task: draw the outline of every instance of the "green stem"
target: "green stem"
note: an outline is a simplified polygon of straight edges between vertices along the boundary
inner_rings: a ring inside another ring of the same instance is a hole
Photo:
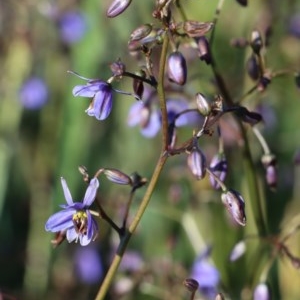
[[[160,174],[168,157],[167,153],[168,143],[168,122],[164,86],[164,82],[165,66],[169,41],[169,37],[165,33],[160,60],[158,80],[158,84],[157,89],[162,117],[162,152],[158,161],[155,168],[147,189],[140,205],[137,211],[133,220],[125,234],[121,240],[117,253],[116,253],[108,271],[101,286],[95,299],[96,300],[103,300],[108,291],[109,288],[117,271],[123,256],[131,237],[135,231],[150,201],[152,195],[157,183]]]
[[[121,241],[117,253],[116,253],[104,280],[95,299],[96,300],[102,300],[105,296],[117,271],[122,258],[125,251],[132,235],[135,231],[148,205],[157,182],[160,174],[166,161],[169,156],[162,155],[158,161],[149,184],[142,201],[130,226],[128,230]]]

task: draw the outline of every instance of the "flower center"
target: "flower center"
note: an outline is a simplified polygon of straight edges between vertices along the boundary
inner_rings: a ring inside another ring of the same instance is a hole
[[[77,211],[73,216],[72,220],[73,218],[74,227],[77,233],[82,234],[86,234],[87,232],[87,215],[85,211]]]

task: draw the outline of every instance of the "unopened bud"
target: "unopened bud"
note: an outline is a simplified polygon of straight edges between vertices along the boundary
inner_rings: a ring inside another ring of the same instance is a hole
[[[186,61],[183,55],[178,51],[171,53],[168,58],[167,65],[167,72],[169,80],[179,85],[183,85],[186,83],[187,73],[187,68]]]
[[[238,259],[245,253],[246,249],[246,245],[245,241],[242,240],[236,244],[235,245],[232,250],[229,257],[230,261],[236,261]]]
[[[260,71],[256,56],[252,54],[247,61],[246,66],[247,72],[251,79],[256,80],[259,78],[260,72]]]
[[[261,35],[259,31],[255,30],[256,31],[252,31],[251,35],[251,39],[250,44],[252,48],[254,53],[258,55],[259,54],[261,49],[263,45],[263,43]]]
[[[141,100],[143,95],[144,89],[144,84],[142,80],[135,78],[133,80],[133,90],[136,95],[137,95]],[[145,72],[143,71],[142,70],[141,74],[143,78],[146,76]]]
[[[141,177],[138,173],[134,172],[134,173],[130,175],[131,180],[132,182],[132,186],[133,190],[137,190],[136,189],[141,187],[145,185],[147,183],[147,179],[143,177]]]
[[[130,41],[139,41],[149,35],[152,30],[152,26],[149,24],[145,24],[140,26],[133,31],[130,36]]]
[[[123,64],[119,58],[117,61],[112,63],[110,66],[110,68],[113,74],[113,76],[122,76],[126,70],[126,67],[124,63]]]
[[[209,43],[206,37],[202,36],[197,40],[198,50],[198,55],[200,59],[201,60],[206,62],[206,64],[211,64],[211,60],[212,60],[210,48]]]
[[[274,154],[264,154],[261,159],[263,165],[265,169],[265,176],[268,186],[272,189],[276,189],[277,185],[277,167],[276,169],[277,163],[276,158]]]
[[[261,283],[257,285],[254,291],[253,300],[269,300],[271,299],[271,295],[268,287],[266,283]]]
[[[227,192],[223,192],[221,196],[222,201],[232,218],[240,225],[244,226],[246,225],[245,204],[243,197],[236,191],[232,190],[228,190]]]
[[[205,176],[206,172],[206,159],[203,153],[199,147],[198,148],[198,144],[196,147],[195,145],[189,154],[187,159],[187,163],[188,167],[194,176],[198,180],[202,179]]]
[[[111,4],[107,10],[106,15],[107,17],[112,18],[113,18],[119,15],[124,12],[129,5],[130,5],[131,1],[132,0],[114,0]]]
[[[210,114],[211,110],[211,106],[210,102],[206,99],[204,95],[200,93],[197,93],[196,96],[196,101],[197,107],[200,113],[204,116],[208,116]]]
[[[199,286],[199,284],[196,280],[191,278],[188,278],[183,281],[183,284],[187,289],[189,291],[192,293],[196,292]]]
[[[223,152],[215,155],[212,159],[210,165],[210,169],[220,180],[220,181],[224,182],[225,178],[226,178],[228,166],[226,158],[224,153]],[[218,183],[214,177],[215,176],[210,176],[210,182],[213,188],[215,189],[219,189],[220,187],[219,183]]]
[[[244,7],[248,5],[248,0],[236,0],[238,4],[239,3],[241,6],[245,6]]]
[[[206,34],[213,28],[214,24],[215,23],[207,22],[189,21],[185,21],[183,27],[184,31],[186,32],[188,36],[193,38],[196,37],[200,37],[205,35]]]
[[[103,173],[106,175],[107,179],[114,183],[122,185],[130,185],[132,182],[130,177],[122,172],[116,169],[105,169]]]

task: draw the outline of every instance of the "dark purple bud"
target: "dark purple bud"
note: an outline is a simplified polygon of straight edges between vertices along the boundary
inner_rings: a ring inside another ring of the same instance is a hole
[[[110,68],[113,74],[113,76],[122,76],[126,70],[126,67],[124,63],[123,64],[119,58],[117,61],[113,62],[110,66]]]
[[[167,65],[167,72],[169,80],[179,85],[183,85],[186,83],[187,75],[187,68],[186,61],[183,55],[178,51],[171,53],[168,58]]]
[[[297,73],[295,76],[295,83],[298,89],[299,88],[300,90],[300,73]]]
[[[255,288],[253,296],[253,300],[271,300],[271,294],[268,287],[266,283],[259,283]]]
[[[131,180],[132,182],[132,186],[134,190],[143,186],[148,182],[146,178],[140,176],[138,173],[134,172],[134,173],[130,175]]]
[[[124,12],[129,5],[130,5],[131,1],[132,0],[114,0],[111,4],[107,10],[106,15],[107,17],[112,18],[113,18],[119,15]]]
[[[249,124],[253,126],[254,125],[258,123],[262,120],[262,115],[256,112],[252,112],[248,111],[248,109],[242,106],[237,106],[239,107],[234,108],[235,114],[244,122]]]
[[[259,31],[255,30],[251,33],[251,37],[250,44],[254,53],[258,55],[259,54],[261,49],[262,49],[263,43],[261,35]]]
[[[198,37],[204,36],[206,34],[213,28],[214,24],[215,23],[207,22],[190,21],[186,21],[185,23],[184,21],[183,28],[184,30],[188,36],[193,38]]]
[[[256,56],[253,54],[252,54],[247,61],[246,66],[247,72],[251,79],[255,80],[255,81],[259,78],[260,74],[260,70],[258,62]]]
[[[274,154],[264,154],[261,159],[263,165],[265,169],[265,176],[268,186],[272,189],[276,189],[277,185],[277,162],[276,158]]]
[[[144,84],[142,80],[135,78],[133,80],[133,90],[136,95],[137,95],[141,100],[144,92]],[[143,78],[145,78],[146,75],[144,71],[141,71],[141,74],[137,74]]]
[[[122,185],[131,185],[132,183],[132,181],[130,177],[122,172],[116,169],[110,169],[106,168],[103,173],[104,173],[108,180],[109,180],[114,183]]]
[[[202,116],[208,116],[211,112],[211,103],[206,99],[204,95],[200,93],[197,93],[196,96],[196,101],[197,107]]]
[[[221,196],[222,201],[232,218],[240,225],[244,226],[246,225],[245,204],[243,197],[236,191],[232,190],[228,190],[227,192],[223,192]]]
[[[228,166],[226,158],[224,153],[218,153],[213,157],[211,162],[210,165],[210,170],[223,182],[224,182],[227,172]],[[219,183],[217,182],[213,176],[210,176],[210,182],[213,188],[215,189],[219,189],[220,187]]]
[[[199,284],[196,280],[191,278],[188,278],[183,281],[183,284],[189,292],[194,293],[196,292],[199,286]]]
[[[264,74],[261,78],[257,87],[258,91],[263,92],[271,82],[271,74]]]
[[[246,244],[244,240],[243,240],[235,244],[235,245],[232,250],[229,258],[231,262],[236,261],[238,259],[245,253],[246,249]]]
[[[198,180],[203,179],[206,173],[206,159],[203,153],[197,144],[192,149],[190,153],[188,154],[187,163],[188,167],[196,179]]]
[[[206,64],[211,64],[211,59],[212,61],[211,54],[209,43],[206,37],[202,36],[197,40],[198,50],[198,55],[200,59],[201,60],[206,62]]]
[[[242,6],[246,7],[248,4],[248,0],[236,0],[236,2],[240,4]]]

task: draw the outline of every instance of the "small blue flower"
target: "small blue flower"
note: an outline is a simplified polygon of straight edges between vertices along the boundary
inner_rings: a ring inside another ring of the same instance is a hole
[[[41,78],[37,77],[31,77],[25,81],[21,87],[19,93],[19,98],[24,108],[32,110],[36,110],[41,108],[47,103],[48,99],[48,94],[49,94],[47,85],[46,84]]]
[[[87,85],[78,85],[74,87],[72,92],[75,97],[79,96],[84,97],[93,98],[88,108],[85,112],[90,116],[94,116],[97,120],[102,120],[106,119],[109,115],[111,111],[113,102],[112,95],[112,90],[113,92],[112,86],[108,83],[104,81],[100,80],[91,80],[85,79],[88,80]]]
[[[84,16],[81,12],[77,11],[68,11],[60,16],[60,18],[58,24],[60,37],[63,42],[70,45],[80,41],[86,32],[87,29],[85,17]]]
[[[61,211],[56,213],[49,218],[45,225],[45,230],[48,231],[55,232],[66,231],[66,237],[68,242],[77,241],[79,240],[82,246],[86,246],[96,237],[98,229],[96,221],[92,217],[91,213],[88,209],[95,199],[99,183],[98,178],[93,178],[90,183],[87,189],[84,197],[83,202],[73,202],[72,197],[66,182],[64,178],[61,178],[61,181],[65,198],[67,203],[68,204],[60,206],[64,209]]]

